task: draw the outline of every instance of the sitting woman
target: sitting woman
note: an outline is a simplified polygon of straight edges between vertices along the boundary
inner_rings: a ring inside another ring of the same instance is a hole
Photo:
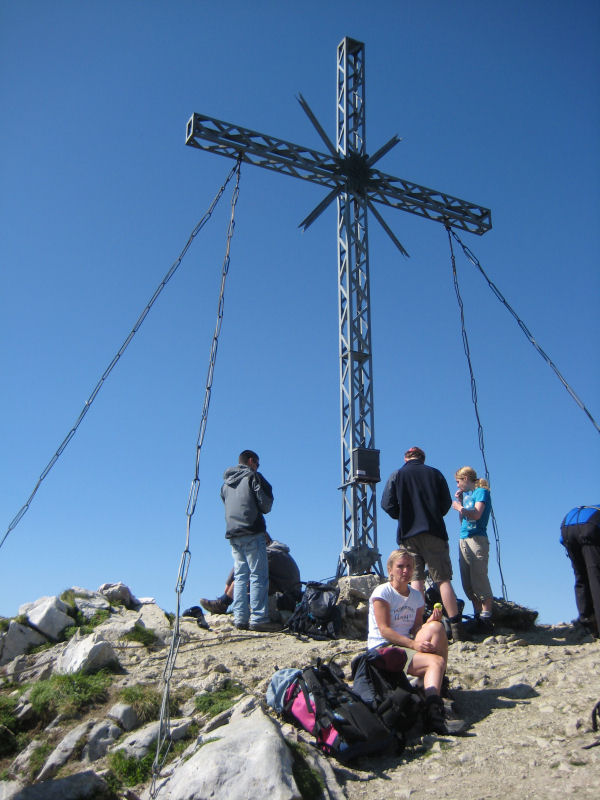
[[[414,569],[414,557],[406,549],[396,549],[390,555],[387,562],[389,582],[379,585],[371,595],[369,604],[368,649],[387,644],[396,645],[406,649],[408,658],[406,671],[409,675],[423,679],[426,702],[425,724],[428,732],[447,734],[448,730],[444,718],[444,707],[441,695],[441,687],[447,664],[448,642],[442,621],[442,608],[436,608],[427,622],[423,624],[424,600],[421,593],[409,585]]]

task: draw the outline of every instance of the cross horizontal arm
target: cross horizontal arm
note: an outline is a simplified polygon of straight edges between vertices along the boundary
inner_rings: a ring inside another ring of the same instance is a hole
[[[343,188],[343,178],[336,174],[339,168],[337,159],[332,156],[232,124],[202,115],[194,113],[187,123],[186,144],[195,147],[249,163],[295,177],[304,179],[331,188]]]
[[[186,144],[201,149],[312,182],[338,192],[342,191],[460,229],[480,235],[491,229],[491,213],[489,209],[406,180],[387,175],[371,167],[375,157],[337,156],[327,154],[207,116],[194,113],[188,122],[186,132]],[[379,157],[397,142],[395,137],[374,155]]]
[[[486,208],[441,192],[398,178],[387,175],[376,170],[371,170],[369,181],[369,193],[370,199],[382,204],[402,210],[473,233],[481,235],[491,229],[491,211]]]

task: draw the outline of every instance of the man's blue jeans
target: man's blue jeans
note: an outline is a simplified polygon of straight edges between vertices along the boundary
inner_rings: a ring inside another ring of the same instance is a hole
[[[264,533],[231,537],[230,541],[234,562],[234,593],[232,609],[235,624],[255,624],[269,621],[268,604],[268,591],[269,585],[268,562],[266,546],[266,539]]]

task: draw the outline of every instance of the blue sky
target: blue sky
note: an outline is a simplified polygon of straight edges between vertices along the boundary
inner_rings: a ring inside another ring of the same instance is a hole
[[[331,137],[335,135],[336,47],[346,34],[366,43],[367,151],[374,152],[396,132],[404,140],[377,165],[384,171],[492,208],[493,230],[482,237],[460,235],[596,418],[600,418],[598,271],[600,195],[600,9],[595,2],[342,2],[154,2],[0,1],[0,211],[2,222],[0,505],[3,535],[231,167],[231,161],[184,146],[186,121],[196,111],[320,150],[323,145],[294,97],[301,91]],[[325,194],[320,187],[245,165],[242,175],[223,326],[207,433],[200,463],[200,491],[191,531],[191,562],[182,604],[218,594],[231,563],[219,495],[222,473],[245,447],[255,449],[276,493],[269,531],[291,546],[305,580],[332,576],[342,544],[335,208],[331,207],[303,234],[297,225]],[[229,211],[227,194],[104,386],[82,424],[0,551],[0,615],[15,615],[20,604],[77,585],[95,589],[105,581],[125,581],[138,596],[154,596],[166,610],[174,610],[177,572],[185,540],[186,517]],[[456,253],[509,598],[539,610],[541,622],[569,621],[575,614],[572,570],[558,542],[560,520],[572,506],[598,502],[598,434],[468,261]],[[441,225],[386,208],[381,213],[412,256],[404,260],[374,220],[369,223],[376,445],[381,451],[382,477],[401,465],[404,450],[417,443],[454,488],[453,472],[465,463],[482,470],[445,230]],[[377,538],[384,557],[394,546],[395,524],[380,511]],[[458,523],[451,512],[447,521],[456,566]],[[495,561],[489,570],[495,594],[501,592]]]

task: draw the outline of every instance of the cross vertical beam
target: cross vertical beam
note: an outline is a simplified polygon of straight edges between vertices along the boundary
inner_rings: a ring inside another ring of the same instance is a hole
[[[367,210],[371,212],[404,256],[408,254],[374,204],[395,208],[450,227],[481,235],[491,229],[491,211],[485,207],[380,171],[374,165],[401,140],[395,135],[369,157],[366,152],[365,129],[365,85],[364,44],[347,36],[337,48],[337,140],[334,146],[302,96],[298,99],[328,151],[322,152],[194,112],[186,125],[186,145],[318,184],[327,190],[326,196],[300,224],[305,230],[337,197],[338,292],[341,422],[343,548],[338,560],[337,574],[362,574],[373,569],[382,574],[381,560],[377,549],[375,484],[379,481],[379,451],[375,449],[369,277]]]
[[[376,538],[376,504],[375,481],[379,479],[378,453],[375,449],[371,341],[367,206],[365,193],[357,193],[350,174],[344,191],[339,192],[337,200],[338,224],[338,288],[342,493],[343,548],[338,560],[337,575],[367,573],[374,567],[382,573]],[[337,48],[337,150],[339,157],[358,166],[366,160],[364,44],[346,37]]]

